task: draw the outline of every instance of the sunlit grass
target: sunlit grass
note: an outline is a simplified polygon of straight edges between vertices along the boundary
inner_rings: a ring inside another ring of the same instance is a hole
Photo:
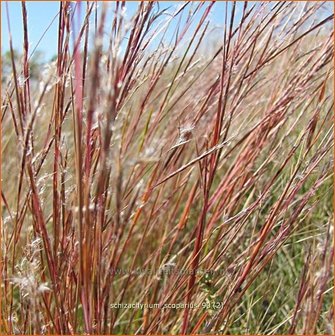
[[[96,12],[94,3],[85,6],[61,2],[60,7],[57,59],[36,78],[30,77],[28,29],[23,35],[24,43],[23,55],[19,60],[11,46],[11,70],[2,91],[2,211],[3,215],[2,236],[2,331],[7,334],[182,334],[198,333],[251,334],[332,334],[333,192],[333,41],[332,14],[325,16],[322,3],[301,4],[290,2],[233,5],[224,19],[224,28],[214,46],[206,47],[211,38],[211,2],[182,3],[175,12],[159,12],[157,2],[142,2],[133,18],[123,16],[125,3],[117,2],[111,19],[105,2]],[[116,303],[150,305],[154,308],[113,308]],[[156,308],[155,304],[183,304],[186,309]],[[82,26],[78,21],[78,5],[87,15]],[[22,21],[27,29],[24,1]]]

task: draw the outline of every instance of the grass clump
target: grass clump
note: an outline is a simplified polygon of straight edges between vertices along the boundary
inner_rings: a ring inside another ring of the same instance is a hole
[[[11,75],[2,91],[2,295],[2,332],[9,334],[166,334],[214,333],[237,334],[332,334],[333,186],[333,29],[331,25],[333,17],[319,1],[303,4],[291,2],[224,3],[223,27],[214,30],[211,14],[216,8],[214,2],[184,2],[173,8],[161,9],[158,2],[141,2],[132,18],[125,15],[126,2],[110,3],[59,2],[57,56],[38,80],[30,77],[30,57],[27,6],[22,1],[23,41],[22,59],[18,59],[11,42]],[[117,303],[134,306],[124,308]]]

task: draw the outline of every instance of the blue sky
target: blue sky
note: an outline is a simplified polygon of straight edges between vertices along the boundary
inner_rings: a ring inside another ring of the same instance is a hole
[[[30,46],[29,47],[31,52],[45,32],[45,35],[38,45],[37,50],[42,51],[47,61],[56,54],[57,42],[57,34],[58,18],[56,18],[47,31],[45,31],[57,14],[59,7],[59,2],[55,1],[46,1],[42,2],[26,1],[28,16],[28,25]],[[23,39],[21,1],[8,1],[9,15],[14,48],[21,52]],[[6,2],[1,2],[2,12],[1,24],[2,44],[2,52],[9,50],[9,39],[7,19]],[[211,16],[212,21],[214,25],[222,26],[224,19],[225,5],[222,1],[214,5]],[[138,5],[138,2],[127,2],[127,17],[131,17],[134,13]],[[173,1],[169,2],[160,2],[160,8],[173,7],[180,5],[183,1]],[[238,3],[237,15],[241,14],[241,7],[242,3]],[[229,3],[228,7],[231,7],[231,3]],[[83,8],[82,12],[86,12]]]
[[[28,25],[30,46],[29,47],[31,52],[35,47],[43,34],[44,36],[38,45],[37,50],[42,51],[44,55],[44,60],[47,61],[56,54],[57,46],[57,34],[58,20],[57,15],[59,8],[59,1],[26,1],[28,16]],[[1,37],[2,43],[1,47],[3,53],[9,49],[9,38],[7,20],[6,2],[8,3],[10,23],[13,40],[14,48],[22,52],[22,41],[23,35],[22,22],[21,1],[1,1]],[[210,16],[212,25],[218,26],[216,36],[220,36],[224,22],[225,6],[225,1],[217,1],[213,7]],[[131,18],[135,12],[139,2],[135,1],[126,1],[127,13],[127,17]],[[175,7],[183,3],[184,1],[159,2],[160,8]],[[243,2],[237,2],[236,15],[236,21],[240,21],[243,6]],[[228,5],[228,10],[230,11],[233,3],[229,0]],[[109,22],[111,22],[112,11],[109,11]],[[170,30],[171,35],[175,27],[173,24]],[[248,6],[252,6],[255,2],[250,1]],[[331,8],[333,8],[333,4],[328,2]],[[82,8],[83,15],[86,8]],[[84,6],[86,6],[86,1],[83,1]],[[194,6],[197,2],[193,0]],[[325,14],[329,15],[329,11]],[[109,2],[114,4],[114,1]],[[51,24],[52,20],[55,21]],[[47,29],[50,24],[51,26]]]

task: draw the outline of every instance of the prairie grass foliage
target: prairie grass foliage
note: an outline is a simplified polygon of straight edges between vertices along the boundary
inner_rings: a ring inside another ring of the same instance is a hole
[[[2,275],[1,300],[2,332],[8,334],[289,334],[333,334],[333,92],[333,66],[334,38],[332,9],[323,2],[229,2],[223,4],[221,23],[215,29],[213,20],[214,2],[181,2],[170,8],[162,8],[157,1],[139,3],[133,16],[126,15],[127,2],[59,2],[57,49],[57,58],[34,77],[30,76],[29,24],[39,25],[29,20],[26,4],[22,2],[23,41],[22,56],[18,58],[13,46],[9,46],[11,63],[6,84],[2,84]]]

